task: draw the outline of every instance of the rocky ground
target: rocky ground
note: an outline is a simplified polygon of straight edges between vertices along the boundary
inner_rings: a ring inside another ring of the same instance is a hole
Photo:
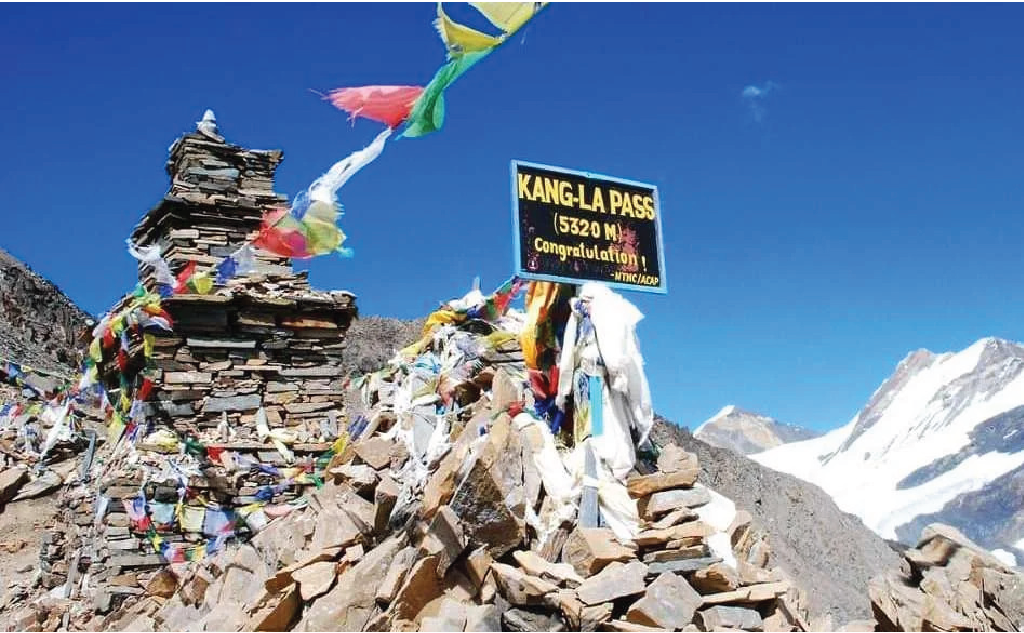
[[[543,429],[521,416],[515,418],[480,407],[453,439],[453,445],[412,498],[404,498],[394,477],[408,458],[403,446],[380,433],[356,443],[331,466],[335,479],[304,509],[272,524],[250,544],[218,556],[207,569],[185,564],[172,568],[149,584],[147,596],[90,628],[129,630],[429,630],[433,631],[684,630],[808,630],[810,626],[799,589],[779,570],[768,567],[770,549],[762,531],[751,525],[750,517],[698,483],[698,459],[673,445],[666,446],[651,473],[630,477],[626,487],[642,509],[643,529],[635,539],[622,544],[608,527],[584,528],[572,520],[559,525],[553,538],[540,547],[526,514],[554,492],[532,459],[543,449]]]
[[[583,527],[562,479],[553,476],[550,433],[514,406],[527,395],[515,388],[519,382],[495,360],[454,391],[473,400],[460,415],[443,423],[444,439],[419,452],[416,426],[407,429],[377,406],[395,393],[386,383],[375,382],[373,421],[330,463],[328,482],[295,511],[271,522],[249,543],[230,547],[208,561],[171,564],[147,581],[123,573],[109,582],[135,588],[121,604],[103,600],[103,586],[87,599],[66,600],[33,585],[56,503],[49,480],[34,478],[13,461],[0,474],[0,493],[7,503],[0,515],[0,630],[466,630],[556,631],[561,630],[1020,630],[1024,624],[1023,578],[947,525],[927,526],[918,547],[899,553],[867,529],[856,517],[841,512],[822,490],[692,437],[687,429],[658,418],[652,437],[661,454],[640,463],[620,489],[639,509],[640,533],[624,541],[610,526]],[[418,338],[423,324],[371,317],[357,321],[349,332],[345,361],[354,375],[379,368],[395,351]],[[73,457],[50,468],[63,479],[77,466]],[[37,358],[52,357],[59,366],[62,353],[43,349]]]

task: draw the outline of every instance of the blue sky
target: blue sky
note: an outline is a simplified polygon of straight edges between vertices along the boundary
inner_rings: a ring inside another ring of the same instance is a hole
[[[656,183],[660,186],[670,295],[628,295],[647,314],[639,329],[657,411],[692,427],[730,403],[820,430],[848,422],[900,359],[913,349],[957,350],[986,335],[1024,339],[1020,264],[1024,231],[1023,7],[1016,5],[801,4],[553,4],[511,43],[467,73],[448,93],[446,127],[427,138],[397,141],[339,192],[355,259],[320,258],[308,265],[316,286],[355,291],[363,313],[413,318],[466,291],[475,275],[491,288],[511,274],[509,160],[529,160]],[[307,91],[345,86],[427,82],[445,57],[431,24],[433,4],[309,5],[4,5],[0,10],[1,188],[5,197],[0,245],[52,280],[90,312],[101,312],[134,284],[134,263],[122,244],[141,215],[157,202],[169,184],[163,168],[170,143],[212,107],[228,140],[251,147],[285,149],[276,189],[292,195],[380,130],[372,121],[348,125],[345,116]]]

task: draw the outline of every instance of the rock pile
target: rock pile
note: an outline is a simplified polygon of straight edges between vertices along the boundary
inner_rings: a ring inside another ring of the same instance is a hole
[[[318,484],[327,460],[320,460],[337,439],[345,373],[342,363],[346,330],[357,314],[354,295],[341,291],[321,292],[310,287],[305,273],[295,273],[289,259],[252,249],[253,268],[226,281],[213,294],[178,293],[159,302],[171,329],[134,327],[140,313],[136,293],[125,297],[99,325],[103,329],[90,351],[107,399],[109,430],[101,433],[98,455],[61,495],[61,517],[43,551],[63,557],[41,581],[44,588],[64,588],[64,598],[91,597],[94,608],[107,613],[128,596],[137,596],[167,561],[205,556],[222,545],[220,538],[245,540],[271,518],[284,515],[301,504],[304,493]],[[286,199],[273,191],[273,176],[283,152],[251,150],[224,142],[209,115],[194,132],[179,138],[171,147],[167,170],[171,177],[170,189],[134,230],[132,241],[139,249],[159,245],[164,260],[175,270],[192,264],[206,272],[254,238],[265,211]],[[139,261],[139,283],[156,291],[156,272],[149,262]]]
[[[938,630],[943,631],[1020,631],[1024,626],[1024,576],[1009,568],[951,526],[934,523],[924,529],[917,547],[904,552],[903,570],[873,579],[868,586],[873,609],[881,631],[902,631]]]
[[[505,386],[514,384],[506,370],[493,364],[473,376],[484,394],[451,419],[445,448],[432,456],[421,486],[407,486],[416,459],[398,432],[402,424],[380,406],[366,417],[370,425],[329,464],[330,483],[310,495],[308,506],[270,524],[247,544],[221,553],[206,567],[193,564],[172,565],[153,579],[132,606],[94,626],[132,630],[422,630],[445,631],[510,630],[808,630],[800,593],[780,570],[767,569],[768,543],[744,512],[697,482],[697,458],[673,445],[664,447],[655,464],[642,465],[624,484],[642,516],[641,529],[634,539],[620,540],[609,527],[580,527],[576,515],[564,515],[551,534],[538,534],[536,517],[547,517],[559,491],[549,489],[537,456],[555,447],[552,434],[528,414],[508,415]]]

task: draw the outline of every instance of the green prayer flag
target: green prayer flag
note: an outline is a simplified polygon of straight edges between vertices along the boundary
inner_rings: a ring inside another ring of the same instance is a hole
[[[440,68],[415,103],[409,117],[407,126],[401,136],[411,138],[424,136],[440,129],[443,124],[445,107],[444,102],[444,91],[465,72],[493,50],[489,49],[481,52],[468,53],[453,59]]]

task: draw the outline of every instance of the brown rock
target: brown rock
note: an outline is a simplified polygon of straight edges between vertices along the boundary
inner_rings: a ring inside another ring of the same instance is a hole
[[[442,582],[442,588],[445,595],[462,602],[467,602],[474,601],[479,592],[479,587],[467,578],[461,571],[454,567],[449,569]]]
[[[557,586],[540,578],[526,574],[521,570],[506,564],[494,562],[491,566],[491,570],[495,577],[499,592],[510,603],[514,605],[539,605],[544,604],[544,596],[549,593],[557,591]]]
[[[443,506],[435,516],[424,539],[422,547],[426,554],[430,556],[436,556],[438,560],[437,573],[439,577],[444,576],[450,566],[463,551],[467,544],[467,539],[463,531],[461,522],[450,506]]]
[[[749,529],[752,522],[752,516],[745,510],[737,510],[736,514],[732,522],[726,531],[730,537],[730,541],[735,548]]]
[[[700,468],[694,467],[673,472],[656,472],[648,475],[629,477],[626,482],[629,495],[634,498],[639,498],[663,491],[679,488],[690,488],[697,480]]]
[[[564,561],[572,565],[576,572],[584,578],[599,572],[609,564],[616,561],[625,562],[637,559],[634,550],[624,546],[617,541],[612,531],[608,528],[581,528],[577,527],[567,539],[562,551],[562,557]]]
[[[196,570],[194,576],[179,589],[179,594],[184,604],[189,605],[198,605],[203,603],[206,592],[214,580],[208,569],[200,568]]]
[[[313,556],[317,556],[322,551],[331,548],[349,547],[360,538],[361,532],[360,526],[353,520],[350,514],[337,508],[325,508],[319,515],[315,524],[315,529],[309,547],[314,552]]]
[[[396,534],[367,553],[363,558],[337,578],[334,588],[308,608],[303,615],[299,630],[311,631],[330,630],[362,630],[373,614],[376,601],[376,593],[396,556],[405,544],[404,538]]]
[[[171,598],[176,592],[178,585],[178,578],[168,569],[160,569],[146,585],[146,595],[164,598]]]
[[[311,564],[293,572],[292,577],[299,584],[302,601],[308,602],[327,592],[333,584],[336,576],[334,562],[324,561]]]
[[[702,544],[688,547],[681,547],[677,549],[667,549],[650,552],[644,555],[642,560],[646,563],[668,562],[673,561],[703,558],[708,556],[708,550],[707,546]]]
[[[518,434],[510,428],[509,417],[505,414],[495,420],[488,435],[488,441],[481,447],[479,456],[452,498],[450,505],[462,522],[466,534],[474,545],[486,545],[493,558],[499,558],[519,545],[525,536],[525,509],[523,505],[523,476],[521,447]]]
[[[492,383],[492,410],[496,412],[506,412],[511,404],[521,402],[523,394],[523,387],[513,379],[506,370],[498,368],[495,373]]]
[[[762,602],[775,599],[789,590],[790,586],[788,582],[777,582],[756,585],[752,585],[731,591],[707,595],[703,596],[703,604],[751,603]]]
[[[758,612],[750,609],[732,606],[715,606],[698,613],[705,631],[715,631],[725,629],[760,630],[762,626],[762,618]]]
[[[480,605],[466,605],[466,618],[465,631],[501,631],[501,613],[495,605],[487,604]]]
[[[377,590],[375,597],[378,602],[385,604],[392,602],[403,584],[406,576],[416,560],[417,552],[415,548],[406,547],[397,554],[391,563],[384,578]]]
[[[139,586],[138,578],[135,573],[124,573],[112,577],[107,581],[107,585],[114,586],[135,587]]]
[[[698,539],[713,535],[716,531],[713,527],[700,521],[692,521],[661,530],[648,530],[640,533],[634,541],[641,547],[648,547],[655,546],[672,541],[679,540],[686,542],[687,540]]]
[[[647,574],[647,565],[639,561],[635,560],[628,563],[612,562],[597,574],[586,579],[577,589],[577,595],[580,601],[588,605],[593,605],[643,593],[646,589],[644,578]]]
[[[394,508],[400,493],[400,485],[389,476],[383,475],[374,491],[374,522],[373,526],[375,534],[382,534],[386,531],[391,513]]]
[[[644,596],[630,607],[626,617],[628,621],[637,624],[671,630],[680,629],[692,622],[695,613],[702,603],[701,597],[680,575],[665,573],[658,576],[647,589]]]
[[[797,629],[785,614],[781,610],[777,610],[762,619],[762,630],[766,632],[779,633],[788,633]],[[867,630],[874,631],[873,627]],[[818,630],[831,630],[822,628]],[[842,628],[837,630],[843,630]]]
[[[513,553],[515,559],[528,574],[539,577],[559,585],[567,586],[573,588],[582,583],[584,579],[576,573],[572,565],[565,563],[551,563],[541,558],[532,551],[520,550]]]
[[[493,559],[484,547],[479,547],[471,552],[465,559],[463,567],[465,574],[477,587],[481,587],[493,561]]]
[[[480,588],[479,594],[481,603],[486,604],[494,602],[497,595],[497,586],[496,575],[489,568],[488,571],[484,578],[483,583]]]
[[[451,499],[454,492],[457,474],[466,455],[459,450],[457,444],[441,461],[435,471],[430,475],[424,488],[422,507],[424,517],[429,519],[443,505],[447,504]]]
[[[292,585],[284,589],[279,596],[272,600],[265,606],[257,610],[251,617],[246,629],[256,631],[285,631],[290,629],[291,624],[301,607],[301,600],[297,586]]]
[[[396,596],[391,609],[396,619],[415,619],[427,604],[441,596],[443,592],[443,588],[437,574],[438,557],[427,557],[417,561],[407,575],[404,583]]]
[[[763,583],[774,582],[780,580],[780,574],[749,563],[742,560],[737,560],[737,569],[739,577],[740,585],[749,585]]]
[[[378,437],[373,438],[357,443],[354,448],[357,455],[367,464],[376,470],[380,470],[390,465],[392,442]]]
[[[420,629],[424,631],[461,632],[466,629],[467,621],[467,605],[451,598],[442,597],[436,616],[424,618],[421,625]]]
[[[19,465],[7,469],[0,473],[0,504],[6,503],[15,496],[21,487],[28,479],[28,469],[24,466]]]
[[[698,518],[697,512],[687,507],[683,507],[672,511],[650,525],[650,529],[663,529]]]
[[[682,507],[694,508],[710,503],[710,495],[705,488],[700,487],[687,490],[668,490],[657,492],[638,501],[638,509],[641,516],[648,520],[655,520],[660,516]]]
[[[658,471],[667,473],[690,469],[699,467],[697,456],[684,450],[676,444],[669,444],[661,449],[661,453],[657,460],[657,467]]]
[[[374,469],[366,465],[357,465],[347,464],[345,465],[333,468],[328,472],[335,477],[335,483],[345,482],[361,494],[365,494],[371,492],[377,484],[378,479],[378,475]]]
[[[590,606],[583,606],[576,617],[578,618],[578,626],[572,630],[587,632],[597,631],[605,623],[611,620],[615,606],[611,603],[602,603],[602,604]]]
[[[723,563],[717,563],[694,573],[690,581],[693,587],[703,594],[734,591],[740,583],[737,571],[730,566]]]

